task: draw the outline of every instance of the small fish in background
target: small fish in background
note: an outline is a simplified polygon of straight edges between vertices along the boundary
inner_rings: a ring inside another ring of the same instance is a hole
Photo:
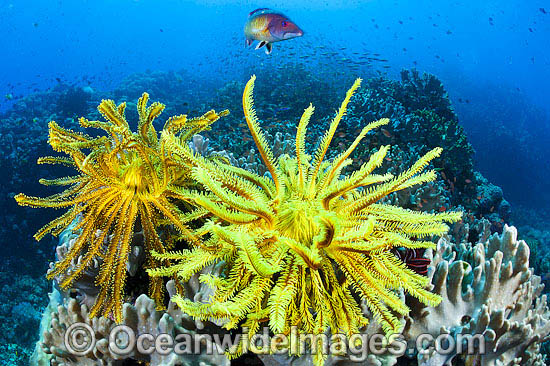
[[[244,31],[246,39],[246,45],[249,46],[255,41],[259,41],[255,49],[258,49],[265,46],[265,50],[266,54],[270,54],[272,50],[272,43],[303,36],[303,31],[285,15],[267,8],[260,8],[251,12],[245,25]]]

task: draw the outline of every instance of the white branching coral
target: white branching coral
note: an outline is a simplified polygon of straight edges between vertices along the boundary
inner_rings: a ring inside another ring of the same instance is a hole
[[[430,308],[417,304],[407,318],[407,324],[403,333],[406,339],[410,340],[427,333],[433,335],[434,339],[441,334],[451,334],[456,340],[458,335],[481,335],[485,341],[485,353],[481,355],[478,348],[472,355],[460,354],[441,355],[430,349],[425,353],[419,353],[419,365],[443,365],[454,357],[460,357],[468,365],[499,366],[509,365],[536,366],[544,365],[542,357],[539,353],[540,343],[550,338],[550,313],[546,296],[541,296],[543,287],[539,276],[535,276],[529,266],[529,248],[523,240],[517,240],[517,230],[513,227],[505,226],[502,235],[493,234],[486,242],[473,245],[465,243],[455,246],[446,238],[440,239],[433,259],[431,272],[432,276],[433,291],[444,299],[438,307]]]

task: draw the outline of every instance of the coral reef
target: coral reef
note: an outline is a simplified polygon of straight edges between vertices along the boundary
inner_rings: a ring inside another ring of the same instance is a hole
[[[328,152],[328,157],[332,158],[343,151],[353,142],[353,138],[359,133],[364,122],[388,117],[392,123],[377,131],[357,148],[357,157],[368,156],[378,145],[390,143],[396,146],[390,155],[395,153],[407,158],[400,165],[390,160],[381,167],[384,169],[403,170],[414,163],[418,157],[438,146],[443,148],[443,155],[434,165],[441,173],[442,181],[436,189],[449,191],[433,200],[437,201],[441,197],[440,205],[430,204],[436,211],[443,207],[461,205],[479,215],[475,189],[476,185],[473,167],[473,150],[451,106],[450,101],[441,83],[435,76],[428,74],[419,75],[416,70],[403,71],[401,82],[380,77],[367,80],[364,87],[354,96],[347,113],[347,117],[343,124],[343,129],[334,136],[335,148]],[[258,107],[258,113],[265,117],[262,122],[267,135],[271,135],[271,142],[276,132],[292,129],[296,124],[290,120],[289,110],[300,108],[310,102],[299,95],[294,95],[289,99],[287,87],[285,97],[273,106],[269,101]],[[211,132],[213,147],[218,150],[227,149],[243,160],[261,162],[259,158],[250,152],[253,148],[249,139],[243,137],[245,125],[240,122],[241,114],[237,111],[227,125],[225,131],[217,130]],[[305,145],[309,149],[315,148],[322,137],[322,132],[330,123],[330,118],[323,118],[317,124],[319,128],[311,130]],[[239,83],[231,82],[222,91],[227,93],[216,99],[233,105],[237,102]],[[280,85],[287,85],[269,80],[264,89],[257,89],[264,95],[281,99],[277,91]],[[322,89],[325,98],[320,105],[327,106],[335,98]],[[354,159],[350,168],[358,168],[361,164],[359,159]],[[322,91],[317,88],[310,93],[313,99]],[[220,146],[220,141],[227,141],[229,145]],[[284,111],[276,111],[283,106]],[[411,201],[416,202],[415,198],[411,196]],[[426,210],[418,206],[416,209]],[[284,140],[292,141],[291,137]]]
[[[475,179],[478,184],[476,186],[476,195],[478,208],[476,210],[481,215],[493,222],[497,222],[500,220],[508,222],[511,217],[511,206],[503,197],[503,192],[501,188],[490,183],[480,174],[476,172]]]
[[[164,333],[175,337],[182,334],[194,343],[197,332],[202,335],[213,333],[223,334],[223,330],[212,323],[195,321],[179,310],[173,302],[169,302],[165,310],[159,310],[154,300],[143,294],[137,294],[132,302],[125,302],[122,307],[122,322],[118,324],[111,318],[99,317],[92,317],[89,310],[94,302],[94,297],[98,291],[94,284],[94,277],[100,273],[98,267],[88,269],[86,274],[74,282],[70,290],[66,292],[57,288],[55,280],[53,290],[49,295],[50,302],[42,315],[40,338],[30,360],[30,366],[63,365],[126,365],[130,361],[147,362],[152,366],[179,365],[216,365],[229,366],[229,362],[218,347],[207,338],[201,339],[201,353],[190,355],[165,354],[130,352],[113,353],[108,344],[110,331],[117,325],[128,326],[137,337],[146,333],[155,337]],[[94,331],[95,345],[91,351],[78,357],[71,354],[67,349],[64,337],[65,332],[73,323],[85,323]],[[198,274],[190,279],[183,287],[190,298],[199,300],[209,298],[213,289],[199,283]],[[78,236],[73,229],[77,223],[76,219],[71,225],[60,234],[57,252],[60,257],[73,245]],[[170,296],[174,296],[176,285],[172,280],[165,285]],[[204,270],[208,273],[219,273],[219,268],[209,266]],[[125,344],[121,334],[117,340],[118,344]],[[131,257],[127,262],[131,266]]]
[[[539,296],[542,289],[539,276],[535,276],[529,268],[529,249],[523,241],[517,240],[515,228],[505,226],[501,235],[495,234],[474,244],[466,242],[456,243],[448,237],[441,237],[433,254],[427,256],[433,261],[428,275],[434,291],[443,298],[441,305],[433,308],[424,306],[412,297],[405,298],[406,303],[413,310],[406,318],[406,324],[402,334],[405,340],[413,342],[415,335],[430,334],[435,337],[445,333],[455,337],[471,334],[481,334],[486,340],[486,354],[481,357],[475,347],[473,354],[466,354],[467,346],[461,354],[452,353],[442,356],[433,352],[433,345],[427,345],[425,350],[415,355],[418,361],[409,360],[410,365],[443,365],[453,361],[459,364],[500,365],[544,365],[544,359],[539,350],[542,341],[549,338],[550,330],[550,313],[545,296]],[[143,296],[134,304],[124,304],[124,310],[133,313],[138,304],[146,305],[141,320],[149,324],[155,319],[167,320],[174,326],[167,329],[190,329],[196,333],[207,328],[198,321],[194,322],[171,303],[166,312],[154,312],[152,300]],[[59,338],[59,328],[52,328],[51,324],[58,324],[52,319],[69,319],[64,315],[72,312],[73,318],[91,322],[81,315],[84,308],[68,297],[62,301],[58,293],[56,300],[52,295],[51,311],[60,313],[52,316],[46,313],[48,331],[52,336],[43,336],[38,349],[56,349],[64,344]],[[185,298],[207,302],[213,292],[201,276],[220,276],[223,272],[222,266],[215,267],[208,266],[203,272],[192,276],[186,288]],[[393,355],[368,355],[365,361],[358,362],[344,356],[329,356],[324,365],[394,365],[399,360]],[[312,365],[311,356],[293,357],[263,355],[261,358],[265,365]],[[376,334],[382,330],[374,321],[366,329],[362,329],[361,334]],[[408,356],[402,356],[398,364],[405,364]],[[363,312],[368,319],[372,316],[364,306]],[[210,332],[221,332],[219,328],[212,325]],[[46,355],[40,351],[35,354],[35,359]],[[95,322],[110,322],[104,318],[99,318]],[[169,293],[173,294],[174,288],[170,285]],[[105,333],[98,330],[98,337]],[[40,363],[30,363],[34,366]]]
[[[430,74],[419,75],[416,70],[408,71],[404,69],[401,73],[401,82],[393,81],[383,78],[370,79],[365,89],[356,95],[357,102],[350,109],[347,125],[352,129],[357,128],[357,121],[363,119],[370,120],[382,118],[390,118],[392,122],[378,137],[383,141],[389,141],[397,144],[402,148],[409,145],[421,148],[419,153],[423,153],[437,146],[443,147],[443,154],[437,166],[444,173],[445,178],[456,191],[455,195],[461,194],[467,196],[472,194],[468,181],[472,181],[473,171],[473,148],[469,143],[456,115],[452,109],[449,99],[440,81],[434,76]],[[452,197],[455,202],[465,197]]]
[[[58,104],[74,85],[59,84],[47,91],[34,93],[17,101],[9,112],[1,116],[0,135],[0,167],[7,177],[0,182],[0,196],[7,198],[0,201],[0,206],[4,213],[0,219],[0,237],[3,241],[10,240],[11,233],[17,231],[30,238],[34,230],[28,223],[44,220],[44,215],[51,219],[55,218],[54,213],[27,209],[21,210],[11,199],[18,191],[28,192],[38,196],[47,194],[33,183],[50,172],[65,174],[63,168],[51,167],[47,172],[44,168],[35,166],[36,158],[49,154],[44,143],[48,138],[43,132],[48,121],[55,120],[64,127],[80,132],[78,121],[62,113]],[[231,81],[220,87],[203,78],[198,80],[186,71],[162,72],[155,70],[130,75],[112,91],[96,90],[84,85],[87,110],[84,114],[90,119],[102,118],[94,107],[101,101],[101,97],[107,97],[118,102],[136,100],[144,90],[149,90],[155,98],[163,100],[167,105],[165,112],[174,115],[183,110],[193,114],[206,110],[206,106],[239,105],[244,82]],[[258,112],[265,117],[263,126],[269,138],[274,138],[278,132],[283,134],[282,140],[292,142],[293,138],[287,133],[295,127],[293,111],[314,101],[319,115],[330,115],[332,106],[339,102],[336,98],[338,87],[347,78],[340,76],[332,82],[327,82],[326,77],[310,70],[306,65],[298,63],[285,68],[284,72],[266,74],[265,82],[258,86],[259,97],[266,96],[266,102],[258,104]],[[356,97],[364,95],[365,106],[359,110],[379,110],[374,105],[381,105],[383,109],[379,114],[364,115],[364,120],[376,120],[383,117],[390,117],[393,123],[402,123],[408,116],[402,101],[416,98],[415,108],[428,110],[437,109],[437,114],[447,118],[449,103],[445,93],[434,92],[439,89],[405,87],[406,81],[394,81],[379,77],[367,81]],[[210,140],[209,146],[217,151],[227,150],[244,163],[262,166],[260,157],[249,152],[254,148],[252,139],[247,138],[241,108],[235,108],[234,113],[225,119],[221,127],[202,135]],[[411,160],[403,162],[403,167],[409,166],[428,149],[421,146],[422,134],[427,130],[418,130],[386,137],[381,131],[364,140],[371,147],[391,143],[407,150]],[[328,153],[335,155],[351,143],[362,122],[352,114],[357,102],[351,104],[344,130],[334,137],[335,147]],[[460,187],[448,173],[444,183],[448,191],[444,195],[452,197],[453,205],[460,204],[473,211],[464,200]],[[306,146],[311,149],[321,137],[321,133],[330,121],[325,119],[318,122],[319,127],[310,131]],[[136,103],[129,102],[126,110],[128,120],[138,120]],[[452,159],[470,158],[470,154],[464,149],[461,154],[453,154]],[[475,202],[475,181],[471,179],[472,192],[469,197]],[[9,247],[10,255],[17,255],[19,248],[14,245]],[[357,157],[371,152],[362,151],[363,147],[359,145]],[[421,79],[429,76],[417,76],[416,84],[422,84]],[[431,93],[438,96],[425,97],[423,93]],[[307,83],[296,84],[296,80],[307,80]],[[435,164],[440,164],[446,157],[444,149],[443,160],[439,159]],[[394,164],[386,164],[381,168],[386,169]],[[387,132],[391,132],[391,126],[386,126]],[[450,182],[457,186],[453,191]],[[201,84],[201,88],[189,87]],[[426,85],[437,84],[434,80]]]
[[[226,203],[230,197],[249,211],[237,216],[251,218],[262,205],[251,207],[252,201],[240,202],[241,193],[221,184],[230,176],[231,183],[257,192],[274,192],[273,174],[254,146],[257,139],[248,137],[248,125],[238,108],[214,130],[189,129],[179,141],[171,132],[157,134],[161,127],[150,121],[150,134],[115,128],[115,134],[108,133],[99,144],[91,143],[90,150],[73,143],[73,151],[85,150],[79,158],[80,167],[92,172],[110,151],[115,161],[132,155],[139,157],[138,146],[145,146],[155,169],[142,171],[140,177],[160,177],[162,170],[185,175],[170,181],[177,188],[166,199],[177,210],[176,220],[201,238],[195,242],[206,247],[186,243],[175,222],[156,209],[152,231],[143,226],[138,213],[128,235],[117,243],[125,243],[125,259],[113,260],[112,270],[124,278],[116,320],[107,308],[102,313],[110,317],[89,318],[102,289],[97,281],[109,260],[105,261],[110,243],[116,242],[116,223],[113,217],[112,230],[98,227],[84,235],[87,219],[83,205],[66,217],[55,233],[61,236],[55,251],[57,265],[51,265],[48,276],[55,281],[50,303],[43,315],[41,337],[31,365],[66,364],[230,364],[224,356],[195,358],[136,354],[117,359],[105,349],[105,339],[101,339],[118,321],[138,331],[165,332],[170,334],[223,334],[222,326],[242,325],[255,308],[231,322],[226,317],[213,323],[193,311],[223,294],[223,285],[230,286],[233,277],[247,273],[239,284],[250,284],[256,273],[273,268],[272,283],[265,288],[281,294],[281,301],[302,305],[293,298],[312,301],[311,309],[322,303],[314,293],[316,289],[310,270],[300,281],[313,292],[311,298],[300,295],[302,291],[281,291],[282,274],[293,275],[283,269],[291,257],[302,269],[316,263],[313,247],[288,244],[278,263],[268,234],[235,229],[253,224],[238,224],[217,216],[239,211]],[[442,329],[453,336],[480,333],[486,337],[489,351],[485,356],[451,354],[441,358],[431,347],[410,357],[370,355],[358,364],[347,355],[329,356],[324,365],[426,365],[460,364],[492,365],[543,365],[550,318],[542,284],[550,284],[548,217],[511,207],[502,190],[473,170],[472,151],[441,82],[433,75],[403,70],[400,82],[383,77],[372,78],[352,98],[338,131],[333,131],[331,149],[326,151],[323,161],[335,161],[347,153],[366,121],[390,118],[390,122],[364,136],[333,179],[345,183],[377,154],[378,146],[391,144],[393,146],[380,161],[379,171],[399,177],[434,147],[444,147],[440,158],[431,161],[438,179],[403,188],[381,198],[377,204],[446,215],[455,210],[465,211],[462,221],[454,223],[433,253],[391,251],[422,285],[428,281],[423,275],[427,259],[432,263],[427,272],[433,287],[426,288],[443,300],[439,307],[428,307],[403,290],[401,283],[388,286],[386,295],[413,310],[406,316],[392,312],[406,341],[420,332],[439,335]],[[49,194],[39,189],[32,182],[47,174],[68,175],[68,167],[55,166],[47,170],[41,165],[35,168],[36,157],[47,155],[44,130],[47,121],[61,121],[52,127],[59,144],[69,136],[99,142],[102,137],[85,136],[74,115],[87,115],[89,119],[101,119],[101,113],[94,110],[99,94],[117,100],[137,99],[144,89],[169,105],[164,111],[174,115],[181,109],[193,114],[209,109],[205,105],[238,105],[245,82],[230,81],[212,97],[208,89],[216,83],[197,79],[186,72],[147,72],[130,76],[111,93],[60,83],[49,91],[33,94],[16,102],[12,110],[0,118],[0,167],[7,177],[0,182],[0,241],[7,243],[2,269],[0,319],[3,324],[0,364],[26,364],[39,324],[39,315],[45,309],[47,288],[44,263],[52,259],[54,241],[47,237],[36,250],[23,245],[35,223],[55,219],[52,213],[26,208],[16,210],[14,198],[17,189],[39,197]],[[259,115],[265,118],[255,127],[265,146],[270,146],[272,165],[278,168],[279,185],[295,189],[299,180],[297,150],[301,151],[304,182],[316,160],[304,154],[323,144],[323,131],[334,122],[329,117],[316,122],[305,138],[305,121],[303,123],[303,141],[297,144],[292,132],[296,108],[302,108],[313,100],[317,112],[327,116],[336,102],[337,86],[295,64],[283,73],[274,73],[256,89]],[[175,254],[169,259],[152,258],[147,240],[158,237],[164,248],[155,248],[163,258],[162,251],[171,248],[187,254],[214,247],[211,244],[218,238],[225,248],[236,248],[229,263],[220,260],[216,268],[210,264],[190,276],[188,281],[169,282],[169,292],[201,320],[190,317],[170,302],[162,301],[163,281],[154,279],[153,291],[148,292],[148,275],[142,270],[163,264],[168,267],[182,257]],[[76,361],[66,354],[60,336],[69,324],[78,320],[93,326],[100,341],[94,352]],[[384,333],[366,301],[361,302],[353,291],[356,318],[370,321],[366,328],[357,329],[360,334]],[[315,355],[259,357],[265,365],[312,365]],[[313,319],[320,330],[336,320],[328,320],[323,308],[303,312],[303,325]],[[266,290],[256,321],[268,325],[272,319],[261,312],[276,303]],[[128,103],[126,121],[141,120],[145,103]],[[251,239],[259,253],[243,250],[236,239]],[[121,133],[132,137],[132,143],[117,146],[114,137]],[[369,191],[358,187],[356,194],[344,195],[344,202],[368,194]],[[153,187],[149,178],[140,180],[134,174],[133,186]],[[110,182],[119,181],[125,171],[122,163]],[[504,225],[512,220],[526,243],[517,239],[514,228]],[[94,242],[100,249],[99,255],[87,255]],[[243,272],[228,269],[239,260]],[[150,136],[164,142],[164,153]],[[298,77],[308,80],[308,85],[296,85]],[[351,281],[333,287],[334,291],[351,285]],[[129,215],[119,219],[131,227]],[[311,226],[331,228],[314,220]],[[108,118],[107,122],[87,121],[87,123],[113,124]],[[170,167],[164,166],[162,160],[169,157]],[[209,199],[214,203],[206,209],[203,204]],[[199,82],[206,88],[189,88]],[[24,260],[17,260],[21,252],[27,253]],[[325,259],[325,247],[317,253]],[[329,216],[328,223],[341,222]],[[66,270],[55,270],[64,262]],[[336,278],[344,277],[337,267]],[[249,180],[265,183],[263,188]],[[106,220],[96,222],[97,225],[107,224]]]
[[[531,263],[536,273],[541,276],[543,284],[545,284],[544,292],[548,294],[550,290],[550,231],[548,223],[550,220],[550,212],[543,210],[535,210],[531,208],[521,207],[514,207],[512,222],[518,227],[518,232],[522,239],[528,244],[531,251]]]
[[[32,276],[15,272],[3,261],[0,271],[0,365],[26,365],[35,342],[42,312],[47,304],[47,293],[49,285],[44,277]]]
[[[123,79],[117,87],[109,94],[111,98],[118,102],[137,100],[146,89],[154,100],[161,100],[166,101],[165,113],[169,115],[176,115],[182,110],[189,111],[189,114],[198,115],[200,110],[206,110],[207,101],[211,99],[211,91],[215,89],[214,83],[204,78],[200,78],[187,70],[171,71],[157,71],[147,70],[147,71],[130,75]],[[137,119],[136,106],[134,102],[128,102],[128,118],[131,120]],[[201,88],[190,88],[189,85],[201,85]]]
[[[210,365],[229,366],[229,362],[218,345],[206,337],[196,340],[197,333],[205,334],[205,324],[194,322],[170,301],[165,311],[157,311],[155,301],[142,293],[133,303],[124,303],[123,308],[123,321],[119,324],[108,318],[92,318],[87,306],[70,297],[65,297],[55,289],[50,295],[50,303],[43,316],[42,337],[35,350],[30,362],[31,366],[60,365],[88,365],[92,366],[105,365],[122,365],[131,360],[137,363],[145,362],[152,366],[205,366]],[[179,354],[172,352],[161,354],[154,352],[141,352],[137,348],[124,349],[127,344],[126,333],[120,332],[113,341],[109,339],[115,327],[125,326],[137,337],[147,334],[155,338],[161,335],[169,335],[174,339],[179,336],[189,340],[189,345],[200,344],[200,352],[189,348],[189,353]],[[65,332],[75,323],[86,324],[93,333],[95,342],[90,350],[84,354],[74,355],[67,347]],[[186,288],[193,299],[208,295],[209,291],[207,287],[194,286],[198,281],[195,277]],[[174,282],[169,282],[167,286],[169,294],[175,294]],[[109,343],[114,341],[122,351],[116,352]]]
[[[464,243],[453,245],[448,238],[440,239],[432,261],[431,281],[434,287],[433,291],[444,299],[438,307],[430,308],[418,303],[406,318],[407,324],[403,332],[405,338],[411,340],[422,334],[431,334],[435,338],[441,334],[448,334],[454,337],[469,335],[481,335],[485,340],[486,354],[480,353],[479,348],[475,348],[472,354],[450,354],[442,355],[434,352],[433,344],[428,346],[427,351],[418,353],[419,364],[444,364],[454,357],[460,357],[468,365],[543,365],[543,358],[540,354],[540,343],[550,338],[550,313],[546,296],[541,296],[542,289],[540,276],[534,276],[529,266],[529,248],[525,242],[517,239],[517,229],[505,225],[501,235],[493,234],[487,241],[476,244]]]
[[[58,97],[56,110],[63,116],[67,118],[75,118],[86,113],[88,109],[88,104],[91,98],[93,91],[90,87],[79,87],[74,85],[68,87]]]

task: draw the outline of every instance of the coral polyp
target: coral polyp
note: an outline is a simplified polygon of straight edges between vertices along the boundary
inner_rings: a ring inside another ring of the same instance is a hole
[[[101,261],[100,271],[95,283],[101,288],[90,312],[90,316],[111,316],[119,323],[122,319],[127,261],[136,224],[140,225],[145,238],[145,250],[163,253],[166,247],[156,230],[162,225],[171,224],[190,242],[197,240],[187,227],[182,212],[172,197],[174,188],[190,184],[191,167],[175,163],[166,147],[165,136],[178,136],[177,142],[183,143],[196,133],[206,129],[227,111],[218,114],[212,110],[199,118],[189,119],[184,115],[169,118],[160,137],[153,127],[153,122],[161,113],[165,106],[157,102],[147,106],[148,94],[144,93],[137,105],[139,119],[138,132],[132,132],[125,117],[125,102],[117,106],[112,100],[103,100],[98,108],[106,121],[91,121],[84,118],[79,119],[81,126],[99,128],[106,132],[107,136],[93,137],[62,128],[53,120],[49,125],[49,143],[55,151],[66,153],[67,157],[47,157],[39,159],[39,164],[61,164],[71,166],[78,170],[78,175],[51,180],[41,179],[43,185],[70,186],[65,191],[45,198],[30,197],[21,193],[15,197],[19,204],[34,207],[68,208],[66,213],[50,222],[35,234],[37,241],[48,233],[58,235],[75,220],[79,221],[73,230],[80,235],[67,254],[48,274],[49,279],[61,277],[60,286],[66,290],[96,260]],[[162,302],[163,284],[157,277],[150,281],[150,293],[160,306]],[[162,263],[148,255],[146,268],[155,267]]]
[[[434,180],[437,176],[433,170],[423,172],[431,160],[440,155],[440,147],[429,151],[407,170],[396,176],[373,173],[382,163],[390,146],[383,146],[358,169],[344,176],[343,169],[351,165],[350,155],[372,129],[388,123],[389,119],[381,119],[366,126],[349,147],[330,161],[324,160],[331,141],[353,94],[362,81],[357,79],[346,96],[314,154],[310,157],[305,150],[306,130],[314,109],[311,104],[304,112],[298,124],[295,143],[295,156],[283,155],[276,161],[261,129],[253,104],[254,75],[247,84],[243,96],[243,107],[247,125],[270,175],[262,177],[242,169],[218,162],[209,162],[191,153],[189,149],[181,149],[177,154],[194,163],[192,177],[204,186],[206,191],[179,189],[179,197],[198,206],[197,212],[208,212],[212,218],[193,234],[203,239],[200,247],[173,253],[154,253],[157,260],[177,260],[178,264],[148,271],[153,276],[176,275],[182,282],[212,263],[225,262],[225,274],[220,277],[203,273],[201,280],[217,289],[209,302],[200,304],[178,294],[172,299],[185,312],[199,319],[224,319],[226,328],[248,327],[250,338],[266,322],[274,333],[290,334],[292,326],[301,334],[345,333],[348,337],[359,332],[369,321],[361,309],[359,299],[364,301],[386,334],[399,332],[403,326],[396,315],[409,313],[409,309],[397,294],[401,288],[424,303],[435,307],[441,298],[426,289],[429,280],[408,267],[393,253],[395,248],[435,248],[430,236],[445,234],[448,229],[446,223],[460,220],[461,212],[421,213],[381,203],[381,199],[396,191]],[[316,364],[323,364],[323,355],[316,353]],[[234,357],[245,350],[233,350]]]

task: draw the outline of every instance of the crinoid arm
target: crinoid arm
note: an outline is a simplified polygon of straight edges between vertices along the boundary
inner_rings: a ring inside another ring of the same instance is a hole
[[[62,128],[52,120],[49,125],[49,143],[55,151],[64,153],[67,157],[46,157],[39,160],[40,164],[61,164],[73,167],[77,170],[77,175],[49,180],[42,179],[41,184],[68,187],[65,191],[45,198],[31,197],[21,194],[14,197],[19,204],[34,207],[68,208],[67,212],[43,227],[34,237],[39,240],[48,233],[58,235],[76,220],[73,230],[78,236],[65,257],[56,263],[47,278],[58,280],[61,288],[68,289],[96,259],[101,264],[96,283],[100,291],[90,312],[91,316],[111,316],[119,323],[122,319],[122,307],[125,300],[126,267],[136,225],[143,231],[145,251],[160,253],[157,257],[147,254],[145,268],[156,268],[160,266],[170,266],[171,261],[161,256],[170,247],[162,241],[159,235],[159,227],[169,225],[179,232],[179,236],[191,246],[200,244],[201,239],[188,227],[189,221],[206,216],[205,212],[183,212],[174,192],[188,191],[187,185],[195,185],[191,176],[192,168],[204,162],[198,158],[180,159],[181,153],[187,146],[187,140],[197,133],[210,128],[211,124],[229,112],[224,111],[219,114],[212,110],[198,118],[172,117],[165,123],[165,129],[159,135],[152,124],[164,109],[164,105],[157,102],[148,105],[149,95],[144,93],[137,104],[139,118],[137,132],[131,131],[125,116],[125,102],[117,106],[112,100],[103,100],[97,108],[105,120],[95,122],[82,117],[79,122],[83,128],[97,128],[104,132],[103,136],[93,137]],[[156,277],[151,279],[149,289],[159,308],[163,306],[163,280]]]
[[[199,319],[223,319],[227,328],[247,326],[251,338],[262,324],[267,324],[274,333],[289,334],[294,326],[299,334],[310,333],[319,335],[329,330],[334,333],[355,334],[368,322],[357,299],[362,299],[387,335],[398,332],[403,328],[399,317],[409,313],[409,308],[397,294],[401,289],[425,304],[436,306],[441,299],[426,289],[429,280],[408,267],[392,252],[396,248],[431,248],[435,244],[429,238],[447,233],[449,223],[460,220],[461,212],[451,212],[431,214],[415,212],[379,202],[392,192],[434,180],[436,176],[433,170],[423,171],[442,152],[438,147],[421,157],[411,168],[396,176],[377,172],[391,146],[382,146],[360,167],[342,177],[343,168],[351,165],[351,154],[371,130],[390,122],[387,118],[368,124],[346,150],[331,160],[325,160],[331,141],[355,90],[361,85],[359,79],[354,83],[312,157],[306,153],[305,139],[309,122],[313,115],[313,106],[306,107],[296,129],[296,157],[285,155],[275,160],[257,118],[253,103],[254,75],[247,84],[243,94],[243,105],[246,121],[262,158],[271,176],[266,178],[220,162],[197,164],[192,173],[195,180],[203,186],[206,192],[192,194],[183,191],[181,195],[209,213],[209,221],[197,230],[211,244],[180,253],[158,255],[176,263],[171,266],[149,271],[152,276],[177,275],[184,281],[193,273],[197,273],[208,263],[224,264],[224,276],[200,275],[200,280],[215,288],[215,294],[206,302],[195,302],[180,294],[173,299],[185,312]],[[323,365],[324,355],[314,354],[316,365]],[[243,352],[242,344],[230,351],[234,357]]]

